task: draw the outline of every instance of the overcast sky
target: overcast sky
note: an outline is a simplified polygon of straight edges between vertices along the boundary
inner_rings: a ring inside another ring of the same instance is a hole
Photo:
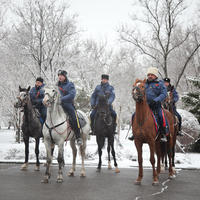
[[[129,15],[134,12],[133,3],[136,1],[132,0],[69,0],[71,6],[71,10],[75,12],[79,15],[79,26],[86,30],[85,35],[86,37],[90,37],[98,40],[107,38],[109,42],[113,43],[117,38],[118,34],[115,32],[118,26],[123,23],[129,23],[130,21]],[[186,21],[194,20],[193,15],[197,8],[197,4],[199,7],[199,0],[187,0],[189,7],[185,16]],[[134,11],[137,12],[137,10]]]

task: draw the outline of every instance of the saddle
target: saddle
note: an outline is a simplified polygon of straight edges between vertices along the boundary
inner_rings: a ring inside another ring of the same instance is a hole
[[[158,113],[157,113],[153,111],[151,111],[154,121],[155,125],[156,132],[157,134],[162,131],[163,127],[160,127],[159,122],[158,124],[159,118],[159,117]],[[168,125],[167,120],[165,116],[164,110],[162,108],[162,113],[164,121],[163,124],[164,122],[163,126],[165,127],[166,134],[167,132],[166,137],[169,133],[169,126],[168,128],[167,123]]]
[[[77,111],[78,118],[80,126],[80,128],[82,128],[86,125],[86,121],[84,117],[81,113],[80,111]],[[72,123],[73,125],[71,117],[69,116],[68,120],[71,127],[73,129]]]
[[[77,111],[78,119],[79,119],[80,127],[82,128],[86,125],[86,121],[84,117],[81,112]]]

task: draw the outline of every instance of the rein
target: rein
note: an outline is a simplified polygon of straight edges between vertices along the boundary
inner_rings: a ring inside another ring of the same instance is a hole
[[[52,135],[52,130],[55,130],[57,134],[58,133],[60,135],[64,134],[67,130],[68,129],[68,125],[67,128],[62,132],[61,133],[56,130],[56,128],[62,125],[66,122],[68,121],[66,120],[56,125],[53,125],[51,114],[50,115],[51,124],[54,126],[50,127],[48,126],[46,122],[45,123],[46,126],[49,130],[50,137],[53,144],[55,144],[55,140],[54,142]],[[68,138],[67,136],[67,138],[66,141]]]

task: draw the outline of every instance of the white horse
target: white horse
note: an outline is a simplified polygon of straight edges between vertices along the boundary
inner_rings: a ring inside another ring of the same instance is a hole
[[[46,170],[44,178],[42,181],[44,183],[48,183],[50,176],[50,165],[52,161],[54,147],[57,145],[58,147],[58,155],[57,160],[59,165],[59,169],[57,178],[57,182],[63,182],[62,168],[64,165],[64,141],[70,141],[71,149],[72,147],[73,159],[72,167],[69,172],[67,176],[74,176],[75,166],[76,168],[76,162],[77,150],[75,140],[75,135],[73,131],[70,127],[67,115],[60,104],[60,93],[57,86],[50,86],[45,88],[45,95],[43,101],[44,104],[47,108],[47,118],[45,124],[43,128],[44,141],[47,153],[47,157]],[[89,120],[85,114],[82,111],[81,113],[86,121],[86,125],[81,129],[81,135],[83,143],[79,148],[82,161],[82,164],[80,176],[83,177],[86,175],[85,172],[84,161],[85,157],[86,143],[88,135],[90,129]]]

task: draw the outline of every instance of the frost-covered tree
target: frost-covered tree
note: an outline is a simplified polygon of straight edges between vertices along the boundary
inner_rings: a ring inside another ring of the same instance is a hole
[[[65,65],[65,57],[72,56],[71,54],[72,50],[71,49],[75,42],[75,38],[77,34],[76,20],[76,16],[69,14],[68,7],[64,4],[60,4],[55,0],[45,1],[33,0],[24,1],[24,4],[20,7],[14,8],[16,14],[20,21],[15,25],[15,38],[13,37],[14,42],[18,44],[21,48],[21,53],[24,59],[29,59],[29,62],[33,65],[29,68],[34,75],[36,76],[40,75],[51,81],[54,81],[57,70]],[[69,54],[66,56],[66,52]]]
[[[183,44],[185,44],[195,33],[194,26],[192,29],[183,27],[183,25],[180,19],[187,7],[184,0],[138,0],[139,4],[137,8],[140,12],[134,12],[131,18],[133,23],[132,26],[128,25],[123,25],[119,31],[121,40],[130,44],[136,47],[141,54],[149,60],[148,62],[152,63],[161,69],[162,74],[166,77],[170,76],[169,72],[174,68],[176,71],[176,81],[175,86],[178,86],[180,80],[183,76],[185,70],[189,63],[191,59],[195,54],[200,46],[200,43],[197,36],[195,41],[186,46],[187,50],[187,55],[182,55],[182,57],[178,57],[178,59],[184,61],[183,63],[176,63],[173,65],[171,65],[173,57],[173,53],[178,50],[184,48]],[[142,23],[144,25],[140,28]],[[179,34],[181,30],[181,34]]]
[[[187,78],[189,82],[193,85],[195,89],[192,90],[182,97],[182,100],[185,106],[188,107],[190,112],[194,114],[194,115],[197,119],[200,124],[200,75],[199,77],[193,78]]]

